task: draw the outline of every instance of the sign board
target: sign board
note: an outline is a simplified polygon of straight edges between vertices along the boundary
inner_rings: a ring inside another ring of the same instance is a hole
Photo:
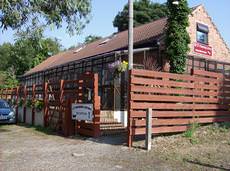
[[[93,119],[93,104],[77,104],[73,103],[72,106],[72,119],[75,120],[79,120],[92,121]]]
[[[210,56],[212,56],[212,47],[210,46],[198,43],[195,43],[194,48],[194,52],[205,55]]]

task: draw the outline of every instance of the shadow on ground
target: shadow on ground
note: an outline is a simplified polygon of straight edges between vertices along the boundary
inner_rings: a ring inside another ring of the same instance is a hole
[[[184,161],[189,163],[192,164],[201,166],[206,167],[210,169],[217,169],[225,171],[229,171],[230,169],[230,168],[226,168],[219,166],[217,166],[213,165],[200,162],[196,161],[189,160],[185,159]]]
[[[24,123],[20,123],[16,125],[27,128],[32,129],[35,131],[48,135],[60,136],[61,137],[68,139],[74,139],[86,141],[91,141],[97,143],[105,144],[116,145],[126,145],[126,134],[115,135],[107,136],[102,136],[98,138],[94,138],[85,136],[80,136],[82,135],[77,134],[73,136],[67,137],[65,137],[60,133],[50,128],[45,128],[41,126],[32,126]],[[6,130],[7,132],[7,129]]]

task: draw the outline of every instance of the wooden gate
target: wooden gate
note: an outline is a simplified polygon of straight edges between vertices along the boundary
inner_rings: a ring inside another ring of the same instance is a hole
[[[188,129],[189,124],[196,122],[199,123],[225,122],[230,121],[229,101],[230,99],[230,77],[219,73],[209,72],[201,70],[195,70],[191,72],[191,75],[184,75],[143,70],[132,70],[130,73],[129,110],[128,120],[129,118],[128,129],[128,146],[132,146],[133,136],[145,134],[146,120],[145,120],[147,108],[153,108],[152,121],[152,133],[156,134],[161,133],[165,133],[182,132]]]
[[[63,126],[65,129],[65,134],[68,135],[76,134],[77,133],[82,135],[96,137],[100,136],[100,98],[98,94],[98,74],[89,73],[85,73],[80,76],[77,80],[72,80],[64,81],[60,96],[62,100],[61,101],[61,105],[63,108],[65,114],[63,120],[64,121]],[[93,120],[92,122],[84,121],[73,121],[71,117],[71,104],[73,103],[82,103],[80,104],[88,103],[92,103],[93,105]],[[91,91],[92,94],[91,99],[88,99],[88,91]]]

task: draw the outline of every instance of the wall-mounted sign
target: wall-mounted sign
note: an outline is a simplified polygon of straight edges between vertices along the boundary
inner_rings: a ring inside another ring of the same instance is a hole
[[[210,56],[212,56],[212,47],[210,46],[198,43],[195,43],[194,48],[194,52],[205,55]]]
[[[83,120],[92,121],[93,119],[93,104],[72,104],[72,119],[75,120]]]

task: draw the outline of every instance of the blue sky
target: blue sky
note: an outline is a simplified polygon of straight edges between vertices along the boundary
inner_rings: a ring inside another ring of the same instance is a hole
[[[67,34],[64,28],[56,30],[51,30],[47,29],[45,32],[45,37],[55,37],[59,39],[64,48],[67,48],[78,43],[83,41],[86,36],[91,34],[96,35],[103,36],[107,36],[117,31],[115,27],[114,29],[112,22],[116,14],[123,9],[123,7],[129,0],[92,0],[92,18],[90,23],[86,27],[83,31],[81,35],[78,35],[71,37]],[[230,48],[230,19],[228,18],[230,15],[229,6],[230,8],[230,0],[188,0],[190,7],[198,5],[203,4],[216,25],[220,32],[222,36]],[[3,32],[0,29],[0,44],[7,42],[13,42],[14,38],[13,31],[9,30]],[[152,0],[154,2],[164,3],[167,0]]]

